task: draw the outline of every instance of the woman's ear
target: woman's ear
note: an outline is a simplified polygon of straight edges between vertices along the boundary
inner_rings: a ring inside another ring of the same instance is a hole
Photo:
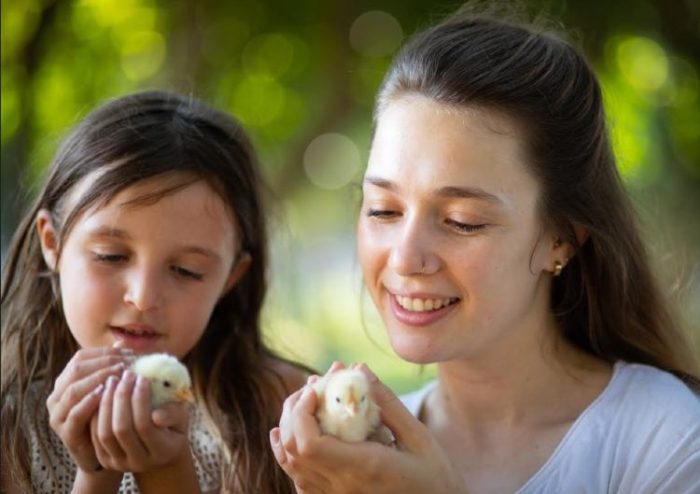
[[[37,213],[36,220],[36,227],[40,242],[43,257],[48,267],[53,271],[59,270],[57,264],[58,258],[59,242],[57,233],[52,220],[51,214],[47,209],[42,209]]]
[[[249,268],[252,261],[252,256],[247,252],[242,252],[239,256],[228,277],[221,296],[223,296],[228,293],[245,274]]]

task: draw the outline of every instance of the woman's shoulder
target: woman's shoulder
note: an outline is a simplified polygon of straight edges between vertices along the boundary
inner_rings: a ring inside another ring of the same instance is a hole
[[[430,392],[437,386],[437,380],[430,381],[420,388],[414,391],[401,395],[400,399],[404,405],[415,417],[419,416],[422,406]]]
[[[695,492],[687,487],[698,479],[697,472],[700,467],[700,396],[673,374],[647,365],[619,362],[615,366],[612,378],[603,392],[577,419],[546,464],[521,492],[541,492],[565,485],[567,491],[604,492]]]
[[[671,373],[648,365],[634,363],[618,362],[615,366],[614,377],[605,393],[609,405],[623,412],[630,412],[639,417],[658,415],[658,418],[671,419],[684,422],[688,421],[700,424],[700,394],[678,377]]]

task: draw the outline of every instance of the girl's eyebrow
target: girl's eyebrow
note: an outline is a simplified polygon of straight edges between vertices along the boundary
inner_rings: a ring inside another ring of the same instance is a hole
[[[108,238],[129,239],[132,237],[124,230],[119,229],[107,226],[100,226],[87,232],[90,237],[98,237],[96,238],[104,237]]]
[[[88,231],[88,236],[95,238],[104,238],[126,240],[130,240],[132,237],[124,230],[107,226],[100,226],[91,231]],[[213,250],[197,245],[189,245],[178,249],[182,253],[199,254],[217,261],[221,261],[221,256]]]
[[[506,204],[501,198],[482,189],[477,187],[468,187],[446,186],[437,189],[434,195],[447,198],[455,198],[476,199],[486,201],[493,204],[500,205]],[[376,186],[394,192],[398,191],[395,183],[386,179],[377,177],[368,176],[364,178],[364,183]]]

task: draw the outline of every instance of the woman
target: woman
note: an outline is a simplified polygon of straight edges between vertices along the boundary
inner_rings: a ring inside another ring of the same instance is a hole
[[[358,249],[367,288],[385,323],[393,349],[406,361],[438,364],[438,381],[398,401],[375,377],[374,388],[384,421],[397,438],[397,450],[377,444],[346,444],[320,434],[313,417],[317,396],[309,389],[288,397],[280,426],[270,433],[275,456],[301,492],[597,492],[700,492],[700,398],[687,384],[698,382],[697,366],[657,287],[610,149],[599,83],[583,57],[562,38],[510,20],[460,13],[414,37],[396,58],[377,97],[375,134],[363,186],[363,202],[358,227]]]

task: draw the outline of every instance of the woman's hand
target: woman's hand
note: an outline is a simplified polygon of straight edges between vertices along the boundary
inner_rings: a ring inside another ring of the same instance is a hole
[[[396,396],[373,375],[365,366],[360,366],[371,381],[373,395],[382,412],[382,421],[393,433],[397,442],[397,449],[371,442],[347,443],[327,435],[322,435],[314,415],[317,397],[310,385],[293,394],[285,401],[280,426],[271,431],[270,436],[272,447],[277,461],[294,482],[298,492],[302,494],[339,493],[384,493],[391,492],[414,493],[448,493],[453,494],[464,492],[463,482],[429,430],[419,421],[413,417]],[[334,365],[330,373],[341,366]]]
[[[104,384],[109,376],[119,376],[126,368],[133,352],[129,350],[106,347],[82,349],[75,354],[55,381],[54,387],[46,402],[49,414],[49,425],[59,437],[80,470],[87,472],[94,472],[100,468],[90,433],[90,420],[94,416],[100,402],[100,397],[104,390]]]
[[[186,403],[168,403],[159,409],[151,411],[150,387],[147,380],[127,370],[120,380],[109,378],[100,402],[98,413],[92,421],[90,429],[92,440],[100,463],[106,468],[126,472],[141,473],[165,467],[181,459],[185,454],[189,455],[188,430],[188,411]]]

